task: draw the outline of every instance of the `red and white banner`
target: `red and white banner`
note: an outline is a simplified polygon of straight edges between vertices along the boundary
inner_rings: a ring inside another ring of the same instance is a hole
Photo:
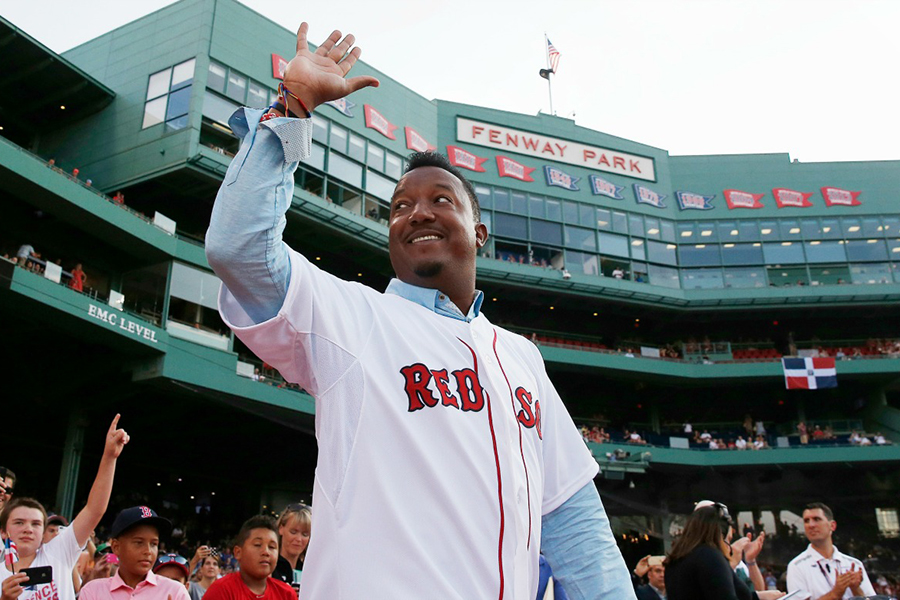
[[[737,209],[741,208],[750,209],[759,209],[765,206],[759,201],[765,194],[756,194],[732,189],[728,189],[723,191],[724,196],[729,209]]]
[[[485,172],[485,168],[481,165],[489,159],[479,157],[459,147],[447,145],[447,155],[449,160],[452,165],[478,172]]]
[[[370,105],[364,104],[364,110],[366,127],[374,129],[391,140],[395,140],[396,138],[393,132],[398,126],[391,124],[383,115]]]
[[[412,128],[408,126],[405,127],[406,145],[408,149],[410,149],[421,152],[435,150],[436,146],[431,145],[424,137]]]
[[[530,175],[535,169],[524,165],[514,160],[504,156],[496,156],[499,177],[509,177],[528,182],[534,181]]]
[[[778,208],[793,207],[809,207],[813,204],[808,200],[813,194],[782,188],[773,188],[772,192],[777,204]]]
[[[288,61],[284,58],[279,55],[273,53],[271,56],[272,62],[272,77],[283,81],[285,71]]]
[[[859,191],[851,191],[838,188],[828,187],[822,187],[821,191],[827,206],[857,206],[861,204],[857,197],[862,193]]]

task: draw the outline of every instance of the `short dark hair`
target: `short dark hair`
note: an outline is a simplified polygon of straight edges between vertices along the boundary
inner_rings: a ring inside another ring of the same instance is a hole
[[[272,517],[264,515],[256,515],[244,522],[235,539],[234,546],[242,546],[250,536],[251,531],[255,529],[268,529],[274,532],[277,540],[278,536],[278,532],[275,520]]]
[[[8,478],[12,480],[14,486],[16,482],[16,475],[12,470],[5,467],[0,466],[0,478]]]
[[[805,506],[804,510],[814,510],[819,509],[823,511],[823,513],[827,520],[834,521],[833,512],[828,506],[823,503],[819,502],[813,502],[815,503],[810,503]]]
[[[451,164],[446,156],[437,152],[429,151],[417,152],[409,155],[407,159],[408,163],[404,174],[421,167],[435,167],[440,168],[448,172],[460,180],[468,194],[475,222],[480,224],[481,220],[480,204],[473,186],[457,167]]]
[[[46,528],[48,516],[45,508],[40,502],[32,498],[24,497],[14,497],[11,501],[7,502],[0,514],[0,529],[6,531],[8,521],[11,513],[14,509],[22,507],[39,510],[42,515],[44,528]]]

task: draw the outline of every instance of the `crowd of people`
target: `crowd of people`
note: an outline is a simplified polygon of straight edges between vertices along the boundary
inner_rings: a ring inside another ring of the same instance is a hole
[[[72,267],[67,268],[63,266],[63,260],[59,258],[53,259],[43,258],[41,253],[36,250],[32,244],[26,242],[19,245],[16,251],[5,250],[2,255],[3,259],[14,263],[18,266],[34,273],[41,275],[45,274],[48,264],[56,265],[60,270],[60,282],[66,285],[75,291],[84,292],[89,289],[87,285],[88,279],[81,263],[74,263]]]

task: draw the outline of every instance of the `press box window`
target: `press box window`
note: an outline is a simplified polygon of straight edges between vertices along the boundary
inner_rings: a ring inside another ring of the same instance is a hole
[[[195,62],[194,58],[153,74],[149,78],[142,126],[142,130],[161,123],[166,123],[167,129],[180,129],[186,126],[190,103]]]

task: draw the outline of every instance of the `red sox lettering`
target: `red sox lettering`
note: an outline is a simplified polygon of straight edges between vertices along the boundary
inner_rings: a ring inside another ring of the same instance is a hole
[[[465,411],[481,411],[484,407],[488,393],[482,385],[476,372],[468,367],[448,372],[448,369],[430,369],[422,363],[415,363],[399,369],[404,381],[404,389],[408,402],[408,412],[435,407],[439,404]],[[533,400],[532,394],[523,387],[518,387],[514,394],[521,407],[516,416],[519,423],[526,428],[535,428],[539,436],[542,440],[540,400]]]

